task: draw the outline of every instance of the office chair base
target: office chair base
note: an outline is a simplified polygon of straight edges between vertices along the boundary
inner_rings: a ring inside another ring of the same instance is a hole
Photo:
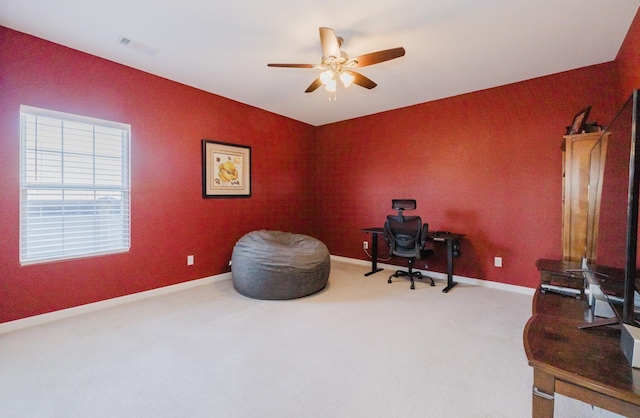
[[[435,287],[434,279],[428,276],[424,276],[420,271],[414,271],[410,272],[408,271],[398,270],[388,278],[388,283],[392,283],[392,277],[409,277],[411,281],[410,289],[414,290],[415,288],[414,278],[417,278],[421,280],[426,277],[426,278],[430,279],[430,285]]]

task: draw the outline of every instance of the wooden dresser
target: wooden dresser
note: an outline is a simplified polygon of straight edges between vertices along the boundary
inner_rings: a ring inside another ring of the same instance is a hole
[[[627,361],[620,347],[620,331],[610,327],[600,327],[581,331],[577,326],[595,321],[583,294],[578,298],[542,292],[539,287],[533,299],[532,316],[526,324],[523,337],[526,355],[534,373],[533,394],[533,417],[553,417],[554,407],[554,394],[558,393],[629,417],[640,417],[640,369],[633,369]],[[582,281],[563,272],[580,266],[576,263],[556,260],[538,260],[536,265],[541,275],[541,280],[561,282],[579,287]]]

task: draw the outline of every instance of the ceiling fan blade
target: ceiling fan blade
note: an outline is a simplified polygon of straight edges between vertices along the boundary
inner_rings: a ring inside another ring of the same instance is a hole
[[[395,48],[376,52],[359,56],[352,59],[352,60],[357,62],[356,67],[362,67],[375,64],[386,61],[401,57],[405,55],[405,50],[402,46],[398,48]]]
[[[277,64],[269,63],[271,64],[266,64],[270,67],[274,67],[293,68],[314,68],[317,66],[313,64]]]
[[[340,44],[337,38],[333,29],[325,27],[320,27],[319,29],[321,44],[324,57],[327,58],[331,56],[336,57],[340,57]]]
[[[354,77],[353,83],[366,88],[371,89],[376,88],[377,84],[368,78],[361,74],[353,71],[349,71]]]
[[[313,81],[305,91],[305,93],[309,93],[314,91],[322,85],[322,83],[319,77]]]

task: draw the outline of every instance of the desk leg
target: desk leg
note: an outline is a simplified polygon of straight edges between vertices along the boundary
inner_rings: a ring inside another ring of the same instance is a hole
[[[448,239],[446,240],[447,252],[447,285],[442,291],[443,293],[447,293],[458,283],[453,281],[453,249],[455,241],[456,240]]]
[[[365,273],[365,276],[368,276],[380,271],[384,270],[383,269],[377,267],[378,251],[378,235],[373,233],[371,234],[372,238],[372,270],[369,272]]]
[[[554,404],[555,382],[554,376],[534,368],[534,376],[532,400],[532,418],[553,418],[554,414]]]

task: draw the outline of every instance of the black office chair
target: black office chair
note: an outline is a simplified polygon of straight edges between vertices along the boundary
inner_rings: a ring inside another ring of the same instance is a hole
[[[435,252],[431,249],[426,248],[427,241],[428,223],[423,224],[420,216],[403,216],[403,210],[412,210],[416,208],[416,201],[411,199],[394,199],[392,202],[392,209],[398,210],[398,215],[388,215],[385,223],[384,230],[384,236],[390,250],[390,255],[402,257],[408,259],[408,271],[398,270],[388,278],[388,283],[392,283],[392,277],[409,277],[411,281],[410,289],[415,289],[414,278],[422,279],[424,277],[430,279],[431,286],[435,286],[433,278],[427,276],[423,276],[420,271],[413,271],[413,264],[415,260],[421,260],[427,258]]]

